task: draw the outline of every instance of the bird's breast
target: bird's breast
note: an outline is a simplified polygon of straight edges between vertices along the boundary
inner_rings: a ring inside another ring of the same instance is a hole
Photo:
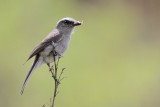
[[[67,50],[69,46],[70,40],[70,36],[64,36],[64,38],[59,42],[55,44],[55,51],[61,55],[62,57],[64,55]]]
[[[59,55],[61,56],[56,56],[56,61],[58,58],[59,57],[65,56],[64,55],[67,50],[69,46],[70,40],[70,36],[64,36],[62,40],[58,42],[48,46],[39,54],[45,59],[43,60],[47,63],[50,63],[54,61],[53,55],[53,51],[55,48],[55,50],[58,54]]]

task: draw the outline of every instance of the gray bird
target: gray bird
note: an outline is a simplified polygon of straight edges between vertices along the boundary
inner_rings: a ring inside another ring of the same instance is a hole
[[[54,57],[56,62],[60,57],[64,56],[64,55],[67,50],[68,49],[71,38],[72,33],[73,34],[75,27],[82,24],[83,22],[76,21],[75,19],[71,18],[64,18],[60,20],[59,20],[57,24],[55,29],[51,32],[49,33],[47,37],[36,46],[31,53],[26,62],[34,56],[35,56],[34,62],[33,63],[27,75],[21,90],[20,93],[22,96],[25,86],[26,86],[29,79],[34,70],[39,67],[43,64],[46,63],[49,67],[50,69],[50,62],[51,64],[54,60]]]

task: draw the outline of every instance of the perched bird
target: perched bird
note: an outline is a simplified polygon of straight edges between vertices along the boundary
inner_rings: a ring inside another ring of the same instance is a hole
[[[74,31],[75,27],[82,24],[83,22],[76,21],[75,19],[71,18],[64,18],[60,20],[59,20],[54,30],[48,34],[49,35],[37,45],[33,50],[28,58],[26,62],[34,56],[35,56],[34,62],[33,63],[27,75],[21,90],[20,93],[22,96],[25,86],[26,86],[29,79],[34,70],[39,67],[43,64],[46,63],[49,67],[50,69],[50,62],[51,64],[54,60],[57,61],[60,57],[64,56],[64,55],[67,50],[68,49],[71,38],[71,36]]]

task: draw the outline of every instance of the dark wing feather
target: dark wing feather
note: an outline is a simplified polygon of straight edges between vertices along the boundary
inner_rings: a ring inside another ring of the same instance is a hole
[[[34,48],[32,52],[28,58],[26,62],[34,56],[38,54],[39,53],[44,50],[44,48],[53,43],[52,42],[56,43],[57,42],[59,42],[62,38],[62,33],[61,33],[56,29],[52,31],[41,43]]]

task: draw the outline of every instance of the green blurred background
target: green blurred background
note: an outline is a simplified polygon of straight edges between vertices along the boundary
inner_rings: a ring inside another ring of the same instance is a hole
[[[53,95],[54,82],[48,70],[48,66],[44,65],[38,69],[33,74],[22,96],[19,93],[24,80],[32,63],[33,59],[28,62],[23,66],[23,64],[32,50],[55,26],[58,20],[64,17],[72,17],[79,21],[84,20],[84,24],[76,29],[75,33],[72,37],[69,49],[65,55],[60,61],[60,68],[67,67],[63,75],[68,78],[63,80],[59,88],[59,93],[56,99],[55,107],[160,107],[160,0],[0,0],[0,107],[42,107],[44,104],[49,107],[50,99]]]

